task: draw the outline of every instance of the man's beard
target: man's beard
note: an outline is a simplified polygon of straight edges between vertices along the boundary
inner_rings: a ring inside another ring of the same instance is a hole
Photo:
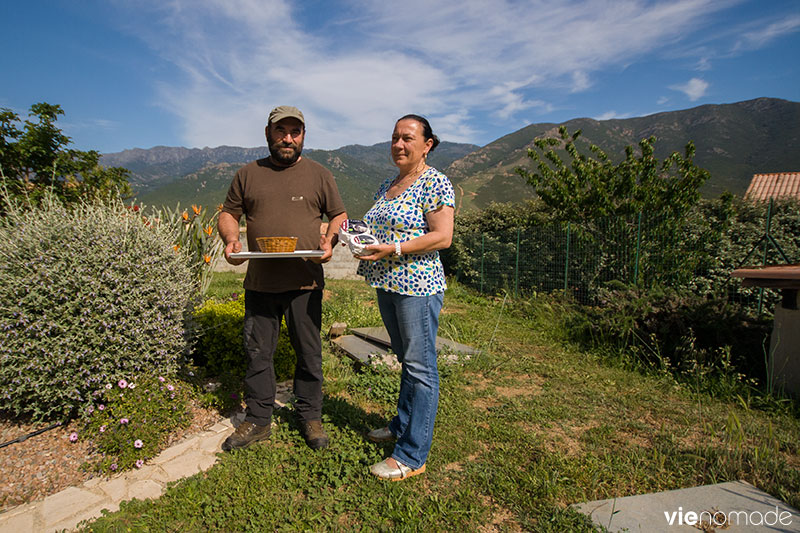
[[[303,146],[302,142],[296,145],[279,141],[269,143],[269,149],[272,159],[280,165],[289,166],[295,163],[299,158],[301,154]],[[281,149],[292,148],[292,153],[288,156],[285,150],[282,154]]]

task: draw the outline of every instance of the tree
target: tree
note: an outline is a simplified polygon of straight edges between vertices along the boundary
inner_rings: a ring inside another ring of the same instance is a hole
[[[625,147],[625,160],[616,165],[596,144],[588,147],[594,157],[580,153],[575,142],[581,134],[580,130],[570,135],[562,125],[559,129],[559,138],[548,137],[534,140],[535,149],[528,149],[528,156],[535,162],[535,169],[530,171],[520,167],[515,171],[530,184],[541,199],[558,219],[576,222],[612,215],[628,215],[641,212],[658,213],[674,220],[678,219],[701,198],[699,190],[710,174],[693,163],[695,150],[693,142],[687,143],[684,156],[675,152],[660,163],[654,155],[656,138],[652,136],[639,142],[639,154],[630,146]],[[562,147],[569,159],[566,163],[554,147]]]
[[[65,114],[60,106],[43,103],[38,103],[31,106],[28,118],[20,130],[20,116],[6,108],[0,108],[0,176],[4,187],[12,197],[36,203],[48,189],[64,201],[70,203],[83,199],[105,198],[129,195],[131,191],[128,181],[129,170],[119,167],[106,168],[99,165],[100,154],[95,150],[83,151],[67,148],[71,141],[55,124],[59,115]]]

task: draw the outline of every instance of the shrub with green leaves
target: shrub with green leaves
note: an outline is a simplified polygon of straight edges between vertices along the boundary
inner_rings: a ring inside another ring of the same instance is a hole
[[[0,282],[0,410],[41,420],[61,419],[72,416],[88,407],[98,386],[147,371],[157,371],[167,376],[175,371],[186,351],[185,316],[196,288],[186,255],[174,249],[174,227],[153,223],[119,201],[66,207],[50,196],[37,208],[24,209],[8,201],[6,217],[0,220]]]
[[[243,343],[243,326],[245,311],[243,295],[237,299],[225,302],[219,302],[215,300],[208,300],[196,309],[194,316],[196,330],[195,360],[197,364],[205,367],[209,373],[219,375],[230,373],[243,376],[247,366]],[[277,347],[274,356],[274,368],[277,380],[281,381],[292,378],[296,362],[296,356],[291,344],[285,324],[282,324]]]
[[[721,299],[709,299],[689,292],[665,288],[639,289],[615,283],[599,290],[598,306],[581,306],[556,298],[544,297],[532,303],[530,313],[540,314],[539,319],[551,320],[556,317],[566,339],[577,342],[585,349],[612,349],[633,357],[633,365],[673,372],[677,376],[688,376],[694,378],[701,374],[711,377],[727,376],[752,385],[753,378],[764,379],[765,371],[763,347],[767,345],[772,322],[768,319],[749,317],[741,306]]]
[[[76,437],[92,439],[100,454],[93,467],[97,472],[108,473],[142,467],[145,461],[161,451],[169,435],[177,428],[186,426],[190,420],[188,406],[190,387],[183,383],[163,376],[143,375],[130,381],[121,379],[114,383],[107,383],[95,393],[95,403],[87,408],[88,422],[84,434]]]

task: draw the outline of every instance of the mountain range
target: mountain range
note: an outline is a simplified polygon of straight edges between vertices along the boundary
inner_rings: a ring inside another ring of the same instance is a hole
[[[603,120],[579,118],[562,123],[536,123],[508,134],[482,147],[443,141],[431,155],[429,163],[446,173],[456,187],[457,207],[464,210],[484,207],[492,202],[517,201],[534,196],[531,188],[513,170],[519,166],[531,166],[527,151],[538,136],[556,136],[559,127],[564,124],[570,133],[580,129],[579,146],[597,145],[614,160],[622,160],[626,145],[637,145],[641,139],[656,136],[656,156],[662,159],[676,151],[682,153],[687,142],[692,141],[696,146],[695,164],[710,171],[711,177],[703,189],[704,196],[714,197],[725,191],[743,195],[754,173],[799,171],[800,167],[800,103],[770,98],[760,98],[732,104],[705,105],[685,110],[668,112],[634,118]],[[132,173],[131,184],[139,200],[148,205],[187,206],[191,204],[217,205],[221,203],[236,169],[245,163],[268,155],[267,147],[245,148],[225,146],[204,149],[160,146],[149,149],[134,149],[102,156],[102,165],[127,167]],[[302,154],[330,168],[351,216],[360,217],[371,205],[374,192],[380,183],[396,171],[389,156],[389,142],[382,142],[371,146],[351,145],[332,150],[305,149]]]

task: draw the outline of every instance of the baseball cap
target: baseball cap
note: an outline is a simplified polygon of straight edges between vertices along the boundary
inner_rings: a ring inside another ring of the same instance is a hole
[[[298,108],[291,106],[278,106],[271,111],[269,115],[268,122],[270,124],[274,123],[286,118],[295,118],[299,120],[304,124],[305,124],[304,116]]]

